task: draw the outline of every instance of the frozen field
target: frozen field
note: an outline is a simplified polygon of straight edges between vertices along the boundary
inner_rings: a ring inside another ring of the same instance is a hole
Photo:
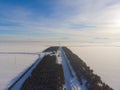
[[[0,54],[0,90],[2,90],[6,89],[6,87],[14,81],[15,77],[19,76],[20,74],[21,73],[29,67],[38,57],[37,55],[33,55],[19,54]],[[0,43],[0,52],[40,52],[46,48],[47,47],[42,46],[41,44],[23,43],[24,44],[16,43],[18,44],[14,43]]]
[[[7,84],[11,84],[9,83],[15,80],[13,80],[17,75],[18,77],[18,73],[19,74],[29,66],[37,59],[37,56],[29,55],[0,55],[0,90],[2,90],[7,86],[9,85]]]
[[[73,52],[81,57],[95,72],[97,74],[101,76],[102,80],[109,84],[112,87],[116,90],[120,90],[119,83],[120,85],[120,78],[119,80],[120,72],[120,52],[120,47],[69,47]],[[7,87],[10,82],[12,82],[15,77],[17,76],[33,63],[37,58],[39,56],[35,55],[2,55],[1,53],[0,58],[0,90],[2,90]],[[44,49],[48,47],[42,43],[7,43],[0,43],[0,52],[40,52],[44,50]]]
[[[83,60],[87,63],[87,65],[91,67],[94,71],[97,74],[101,77],[103,81],[110,85],[110,86],[116,90],[120,90],[120,47],[68,47]]]

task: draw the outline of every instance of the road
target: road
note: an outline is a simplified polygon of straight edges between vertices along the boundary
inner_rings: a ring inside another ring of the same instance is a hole
[[[66,87],[67,90],[81,90],[81,87],[79,81],[78,81],[74,71],[73,70],[68,60],[68,59],[65,54],[63,50],[61,49],[63,48],[60,48],[61,54],[60,52],[62,60],[62,64],[64,72],[65,79]]]

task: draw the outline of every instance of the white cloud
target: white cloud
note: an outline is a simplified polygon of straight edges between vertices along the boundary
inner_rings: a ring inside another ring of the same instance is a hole
[[[89,25],[98,26],[113,26],[116,21],[120,21],[120,3],[115,4],[110,6],[105,6],[104,4],[102,5],[98,6],[100,5],[97,6],[98,3],[92,3],[93,6],[89,5],[91,6],[86,7],[86,11],[81,14],[82,13],[80,13],[71,20],[71,22],[79,24],[77,23],[85,23]],[[99,7],[101,6],[101,8]]]
[[[54,35],[55,34],[60,34],[60,36],[61,38],[66,37],[72,40],[86,41],[87,42],[95,41],[96,38],[106,38],[112,41],[120,39],[120,4],[119,0],[62,0],[58,2],[56,2],[54,9],[55,10],[52,17],[49,17],[47,18],[41,15],[40,16],[28,9],[24,8],[19,8],[21,7],[15,8],[9,12],[3,12],[3,13],[7,18],[6,17],[3,21],[11,23],[16,23],[19,25],[17,26],[2,26],[1,25],[0,30],[9,30],[13,29],[17,31],[18,30],[24,32],[31,32],[31,34],[32,36],[32,33],[38,33],[38,34],[42,33],[46,33],[46,34],[50,33]],[[77,29],[76,27],[75,25],[77,25]],[[48,35],[48,37],[52,37],[50,36]],[[26,37],[30,37],[30,36],[26,36]]]

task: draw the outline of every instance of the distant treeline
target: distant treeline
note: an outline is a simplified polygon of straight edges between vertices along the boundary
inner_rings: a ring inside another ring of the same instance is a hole
[[[103,82],[102,81],[100,77],[101,76],[99,76],[95,74],[94,74],[92,69],[90,69],[90,67],[86,65],[86,63],[82,60],[80,58],[67,48],[66,47],[62,47],[71,64],[78,78],[81,85],[83,84],[83,80],[86,80],[86,86],[88,89],[89,90],[115,90],[113,89]]]

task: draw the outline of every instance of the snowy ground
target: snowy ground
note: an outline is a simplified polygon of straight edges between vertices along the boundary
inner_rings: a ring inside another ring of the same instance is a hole
[[[69,90],[87,90],[86,85],[85,87],[85,82],[83,82],[83,85],[80,85],[80,84],[74,70],[73,69],[70,63],[69,62],[69,61],[64,52],[60,47],[60,54],[62,61],[63,68],[64,72],[65,79],[66,89]]]
[[[120,85],[119,87],[120,81],[119,77],[120,75],[120,47],[106,47],[102,46],[104,47],[69,47],[73,52],[81,57],[95,72],[96,73],[101,76],[102,80],[107,83],[111,86],[116,90],[120,90]],[[3,90],[9,82],[15,78],[13,77],[15,77],[22,72],[28,67],[36,60],[38,56],[34,55],[0,55],[0,90]],[[6,52],[10,51],[21,52],[40,52],[50,46],[46,46],[40,43],[5,43],[0,43],[0,52]],[[50,44],[53,45],[53,44],[54,43]]]
[[[0,90],[3,90],[7,88],[5,87],[8,87],[11,82],[13,82],[16,77],[17,77],[30,66],[32,65],[30,64],[33,64],[38,57],[37,55],[17,54],[0,54]],[[0,43],[0,52],[34,52],[32,53],[36,52],[40,52],[47,48],[48,46],[41,45],[41,43]]]
[[[120,77],[119,79],[120,75],[120,47],[107,47],[101,46],[103,47],[68,47],[76,54],[87,63],[87,65],[91,67],[97,75],[98,74],[102,79],[102,80],[113,88],[115,89],[113,90],[120,90]]]
[[[76,75],[72,67],[69,62],[69,61],[64,52],[62,49],[63,48],[60,48],[55,55],[56,55],[57,59],[56,61],[58,64],[62,64],[65,78],[65,84],[66,90],[87,90],[86,86],[84,84],[85,84],[83,81],[83,86],[82,84],[81,86]],[[12,90],[14,90],[18,89],[18,90],[22,87],[21,86],[28,76],[30,76],[30,75],[32,71],[36,66],[42,59],[43,57],[46,53],[43,53],[39,58],[35,64],[33,64],[31,68],[24,74],[25,75],[21,77],[19,81],[17,81],[18,82],[14,84],[14,86],[12,86]],[[10,86],[13,85],[14,82],[13,83],[12,82]],[[48,54],[50,54],[49,52]],[[18,78],[16,79],[18,80]]]
[[[41,61],[45,54],[41,54],[39,58],[30,66],[31,67],[26,70],[24,70],[26,71],[21,74],[23,75],[22,78],[20,74],[20,77],[16,78],[16,79],[15,82],[11,83],[10,87],[8,88],[11,88],[13,90],[21,90],[19,89],[23,86],[22,85],[26,79],[30,76],[32,71],[33,71],[34,68],[36,68],[37,64]],[[16,82],[17,79],[19,81]],[[12,84],[14,86],[11,87]],[[24,73],[26,74],[23,74]],[[19,80],[19,78],[20,78],[20,79]]]
[[[36,60],[38,56],[28,55],[0,55],[0,90],[6,89],[5,88],[9,85],[7,84],[11,84],[9,83],[15,80],[12,80],[16,78],[15,77],[19,75],[21,73],[28,67]]]

